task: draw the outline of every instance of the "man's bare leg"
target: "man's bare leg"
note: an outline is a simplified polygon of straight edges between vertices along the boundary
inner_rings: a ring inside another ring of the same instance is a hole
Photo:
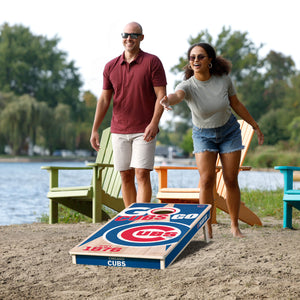
[[[121,187],[123,200],[126,208],[131,205],[131,204],[136,202],[136,196],[137,196],[135,184],[135,170],[133,169],[128,169],[130,170],[122,171],[120,172],[122,183],[122,189]]]
[[[146,169],[142,169],[138,168],[140,169],[135,169],[135,173],[137,180],[138,187],[137,192],[137,201],[135,202],[142,203],[151,203],[152,191],[150,176],[150,170]]]

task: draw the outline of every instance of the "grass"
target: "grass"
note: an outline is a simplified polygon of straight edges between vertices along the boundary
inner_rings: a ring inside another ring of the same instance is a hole
[[[245,203],[245,205],[261,218],[269,216],[279,219],[283,218],[283,204],[282,200],[283,194],[283,189],[278,189],[274,191],[264,190],[257,190],[241,189],[241,201]]]
[[[64,206],[59,204],[58,207],[58,223],[81,223],[79,222],[91,223],[92,221],[92,219],[82,214],[75,211]],[[47,214],[42,214],[42,215],[38,220],[39,222],[44,223],[49,223],[49,215]]]
[[[241,201],[260,218],[268,217],[272,217],[279,220],[283,220],[283,203],[282,199],[283,197],[283,189],[278,189],[274,191],[266,190],[250,190],[246,188],[241,190]],[[293,211],[293,226],[298,229],[300,226],[300,211],[294,208]],[[298,220],[297,224],[294,223]]]
[[[92,219],[80,213],[59,204],[58,207],[58,223],[78,223],[82,222],[87,223],[92,223]],[[44,223],[48,223],[49,221],[49,215],[47,214],[43,214],[38,220],[39,222]],[[106,209],[104,206],[103,209],[110,217],[112,217],[117,214],[112,211],[113,210]]]
[[[274,191],[262,190],[257,190],[241,189],[241,201],[245,203],[245,205],[261,218],[268,217],[273,217],[277,219],[283,219],[283,205],[282,200],[283,194],[283,190],[279,189]],[[75,223],[82,222],[91,223],[92,219],[72,210],[61,205],[59,205],[59,223]],[[293,220],[300,220],[300,211],[296,209],[293,209]],[[46,214],[43,214],[39,221],[43,223],[48,223],[50,217]],[[115,214],[111,211],[106,211],[112,218]]]

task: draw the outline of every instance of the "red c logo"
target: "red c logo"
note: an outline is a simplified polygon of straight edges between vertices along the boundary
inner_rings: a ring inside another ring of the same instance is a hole
[[[126,241],[139,242],[145,243],[146,242],[156,242],[166,240],[177,237],[181,232],[178,228],[170,227],[172,226],[158,225],[147,225],[143,226],[140,226],[132,228],[126,229],[118,234],[120,238]]]

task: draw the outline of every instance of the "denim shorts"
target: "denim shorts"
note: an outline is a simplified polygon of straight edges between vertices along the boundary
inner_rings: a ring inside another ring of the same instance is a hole
[[[208,151],[213,152],[217,152],[223,154],[241,150],[245,147],[242,144],[242,140],[240,126],[235,116],[232,114],[226,124],[220,127],[214,128],[199,128],[193,125],[193,131],[192,135],[193,139],[194,149],[193,153],[198,153]]]

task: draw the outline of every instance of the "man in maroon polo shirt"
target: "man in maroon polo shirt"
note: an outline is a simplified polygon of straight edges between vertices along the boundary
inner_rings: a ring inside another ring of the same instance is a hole
[[[166,94],[166,78],[163,66],[159,58],[154,55],[144,52],[140,48],[140,44],[144,37],[141,25],[135,22],[126,25],[122,34],[123,44],[125,50],[123,54],[107,63],[103,73],[103,90],[97,104],[90,142],[93,148],[98,151],[100,147],[98,130],[108,109],[110,102],[113,96],[113,113],[111,123],[111,128],[114,157],[114,167],[120,172],[122,181],[122,194],[124,201],[126,207],[135,202],[146,203],[151,201],[152,191],[150,177],[150,171],[153,170],[156,140],[156,136],[159,130],[158,125],[164,108],[160,105],[160,101]],[[138,188],[136,192],[135,186],[135,178],[136,176]]]

